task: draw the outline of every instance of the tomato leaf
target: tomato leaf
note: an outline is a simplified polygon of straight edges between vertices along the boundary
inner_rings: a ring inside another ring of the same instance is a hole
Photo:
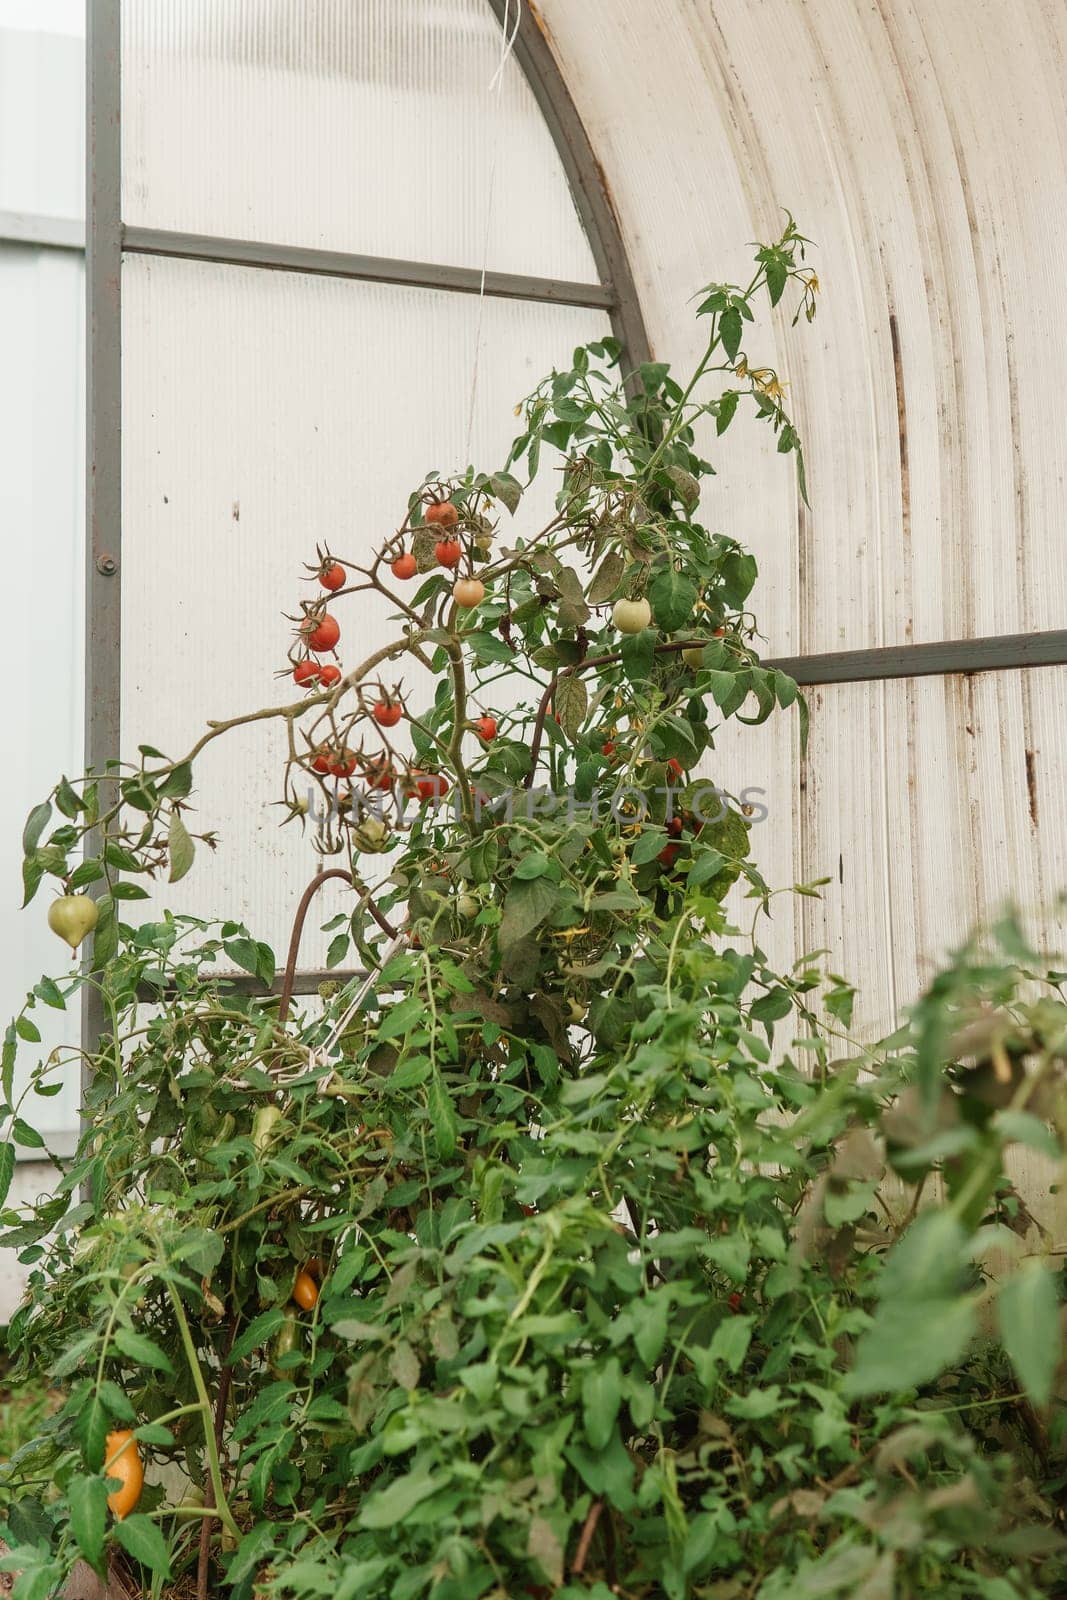
[[[742,336],[742,315],[740,309],[733,304],[723,310],[720,316],[718,331],[724,348],[731,362],[736,361]]]
[[[169,882],[175,883],[185,876],[193,864],[195,853],[194,844],[177,809],[174,809],[171,815],[168,833],[168,852],[170,865]]]
[[[454,1153],[457,1145],[458,1127],[454,1104],[440,1075],[436,1072],[430,1081],[428,1096],[428,1108],[434,1129],[434,1135],[439,1155],[447,1161]]]
[[[156,1369],[171,1374],[174,1369],[168,1356],[152,1339],[129,1328],[121,1326],[114,1331],[114,1344],[121,1353],[140,1366]]]
[[[67,1489],[71,1529],[78,1547],[86,1561],[95,1568],[99,1568],[104,1546],[108,1493],[106,1481],[102,1476],[76,1476],[69,1482]]]
[[[22,841],[24,855],[29,856],[33,854],[50,819],[52,812],[51,802],[45,800],[32,809],[24,826]]]
[[[1021,1384],[1035,1405],[1043,1408],[1049,1401],[1054,1375],[1060,1359],[1062,1342],[1059,1301],[1053,1276],[1043,1261],[1035,1260],[1027,1263],[1003,1284],[998,1297],[998,1317],[1005,1348]]]
[[[591,605],[603,604],[613,597],[625,573],[626,564],[623,558],[618,552],[610,551],[604,558],[596,572],[589,587],[587,597]]]
[[[243,1360],[266,1343],[282,1326],[285,1321],[284,1311],[277,1307],[271,1307],[254,1318],[233,1346],[230,1359],[234,1362]]]
[[[117,1541],[135,1561],[168,1579],[171,1575],[167,1546],[160,1529],[147,1515],[133,1514],[115,1523],[114,1534]]]
[[[0,1145],[0,1208],[6,1201],[16,1166],[16,1153],[14,1143],[7,1141]]]
[[[98,913],[98,920],[93,936],[92,964],[95,970],[99,970],[107,966],[117,953],[118,945],[118,923],[112,896],[108,894],[103,896],[97,901]]]
[[[588,711],[588,691],[582,678],[575,673],[559,679],[553,695],[553,708],[563,730],[572,741],[576,741]]]
[[[506,896],[499,932],[499,943],[503,952],[534,931],[555,909],[558,891],[552,882],[544,878],[514,881]]]
[[[649,587],[648,596],[658,626],[668,632],[681,628],[691,619],[697,599],[696,586],[687,575],[668,565],[656,574]]]
[[[598,1451],[605,1448],[613,1435],[622,1397],[622,1372],[618,1359],[612,1358],[586,1372],[582,1385],[583,1424],[586,1438],[593,1449]]]

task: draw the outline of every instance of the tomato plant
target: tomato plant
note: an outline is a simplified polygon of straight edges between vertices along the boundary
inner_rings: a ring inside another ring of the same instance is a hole
[[[37,984],[3,1043],[2,1240],[30,1270],[29,1290],[8,1331],[16,1372],[60,1385],[63,1403],[5,1469],[5,1540],[29,1600],[56,1594],[77,1557],[160,1596],[455,1600],[555,1595],[564,1600],[773,1600],[853,1594],[1023,1600],[1067,1586],[1058,1509],[1064,1472],[1059,1281],[1009,1176],[1019,1145],[1062,1160],[1067,1037],[1063,971],[1040,960],[1011,921],[955,954],[888,1041],[852,1039],[853,986],[810,954],[779,972],[764,948],[775,899],[755,860],[752,808],[727,790],[716,739],[725,721],[806,713],[793,680],[761,661],[751,609],[755,560],[701,511],[701,495],[745,407],[804,475],[800,443],[774,372],[755,363],[759,308],[794,294],[810,316],[816,287],[793,223],[758,255],[750,285],[709,284],[700,305],[707,345],[690,379],[650,361],[621,379],[613,340],[582,347],[528,397],[504,466],[415,483],[382,549],[343,558],[357,629],[372,599],[399,622],[387,641],[331,683],[208,729],[176,759],[147,746],[115,769],[61,782],[28,818],[23,841],[27,902],[47,879],[94,909],[59,926],[92,949],[80,971]],[[255,718],[285,731],[279,798],[308,837],[309,881],[281,957],[232,912],[213,922],[142,905],[147,885],[197,869],[220,841],[191,827],[212,805],[200,753]],[[86,991],[104,1021],[82,1056],[85,1132],[39,1202],[8,1204],[17,1146],[41,1149],[27,1107],[56,1088],[65,1053],[33,1061],[38,1007],[76,1005]],[[302,927],[324,881],[344,892],[317,993],[294,994]],[[384,663],[403,675],[403,739],[380,726]],[[319,603],[296,622],[310,649],[333,649],[341,629]],[[478,609],[454,605],[454,567],[465,554],[488,592]],[[544,468],[557,498],[545,527],[528,515],[525,484]],[[409,602],[381,581],[409,554],[423,580]],[[121,1434],[131,1474],[115,1490],[110,1478]],[[15,1094],[17,1052],[27,1055],[26,1094]]]

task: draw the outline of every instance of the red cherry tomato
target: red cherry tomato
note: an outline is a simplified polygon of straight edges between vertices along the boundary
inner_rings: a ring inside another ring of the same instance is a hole
[[[728,1299],[728,1303],[730,1310],[736,1313],[741,1310],[743,1302],[741,1294],[737,1292],[733,1292]]]
[[[319,669],[319,680],[322,687],[331,687],[340,681],[342,675],[340,667],[333,663],[325,663]]]
[[[418,799],[422,803],[438,799],[448,792],[449,785],[447,780],[443,775],[412,771],[409,775],[409,782],[412,792]]]
[[[391,571],[398,580],[405,581],[415,577],[418,570],[416,558],[412,552],[404,552],[391,563]]]
[[[355,772],[357,765],[357,758],[351,751],[346,750],[335,752],[331,757],[328,772],[335,777],[349,777]]]
[[[462,556],[462,548],[459,541],[454,538],[447,537],[435,543],[435,557],[439,565],[448,569],[454,568],[459,562]]]
[[[312,769],[318,773],[325,775],[330,772],[331,758],[330,754],[324,750],[320,750],[314,756],[311,763]]]
[[[497,737],[497,722],[492,716],[484,715],[475,722],[475,730],[480,738],[485,742],[491,742]]]
[[[452,501],[444,501],[431,503],[427,508],[425,514],[425,520],[427,524],[445,529],[450,529],[455,527],[459,520],[459,513]]]
[[[658,853],[657,860],[667,869],[672,868],[682,847],[675,843],[669,843]]]
[[[296,683],[302,687],[316,682],[320,676],[320,668],[317,662],[306,659],[297,663],[293,671],[293,676]]]
[[[609,740],[603,743],[601,750],[602,755],[610,757],[615,752],[616,746],[614,742]]]
[[[395,784],[395,775],[389,762],[383,759],[378,759],[366,764],[364,775],[364,780],[368,788],[387,792],[392,790]]]
[[[400,721],[402,714],[402,707],[399,702],[391,702],[382,700],[375,704],[372,714],[375,720],[380,726],[388,728],[394,727]]]
[[[683,831],[683,821],[681,817],[677,816],[673,816],[667,823],[667,830],[669,835],[673,838],[679,838]]]
[[[681,781],[685,775],[685,770],[680,761],[676,758],[670,758],[666,764],[668,772],[675,781]]]
[[[339,625],[334,617],[328,613],[323,613],[319,618],[308,617],[301,630],[310,648],[317,652],[325,652],[333,649],[338,642],[340,635]]]
[[[319,580],[323,587],[332,592],[343,588],[346,581],[346,569],[338,562],[326,562],[320,571]]]

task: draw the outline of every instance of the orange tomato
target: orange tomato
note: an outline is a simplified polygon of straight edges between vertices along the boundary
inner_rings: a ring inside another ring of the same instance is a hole
[[[457,605],[461,608],[472,608],[478,606],[485,597],[485,585],[480,580],[473,578],[462,578],[457,581],[454,587],[453,594]]]
[[[120,1429],[109,1434],[106,1441],[104,1474],[106,1478],[120,1480],[121,1486],[108,1495],[108,1505],[116,1518],[121,1520],[134,1510],[140,1499],[144,1482],[143,1464],[132,1430]]]
[[[292,1297],[296,1304],[304,1310],[309,1311],[313,1309],[319,1297],[319,1290],[314,1280],[306,1270],[301,1270],[297,1274],[293,1284]]]
[[[449,500],[431,503],[425,510],[425,520],[428,525],[448,529],[455,527],[459,520],[459,511]]]
[[[448,568],[454,568],[462,558],[462,547],[457,539],[450,537],[445,537],[435,544],[435,557],[439,565]]]

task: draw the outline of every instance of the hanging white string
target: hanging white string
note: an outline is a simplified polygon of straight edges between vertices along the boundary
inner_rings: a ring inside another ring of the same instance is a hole
[[[492,153],[487,191],[480,284],[478,294],[478,304],[466,438],[465,463],[469,465],[471,458],[473,428],[480,370],[480,361],[484,315],[485,287],[492,220],[499,140],[496,128],[492,140]],[[494,122],[499,123],[505,69],[515,46],[521,21],[523,0],[505,0],[501,42],[501,55],[495,72],[487,87],[487,93],[496,95]],[[513,23],[510,16],[514,4],[515,15]]]

